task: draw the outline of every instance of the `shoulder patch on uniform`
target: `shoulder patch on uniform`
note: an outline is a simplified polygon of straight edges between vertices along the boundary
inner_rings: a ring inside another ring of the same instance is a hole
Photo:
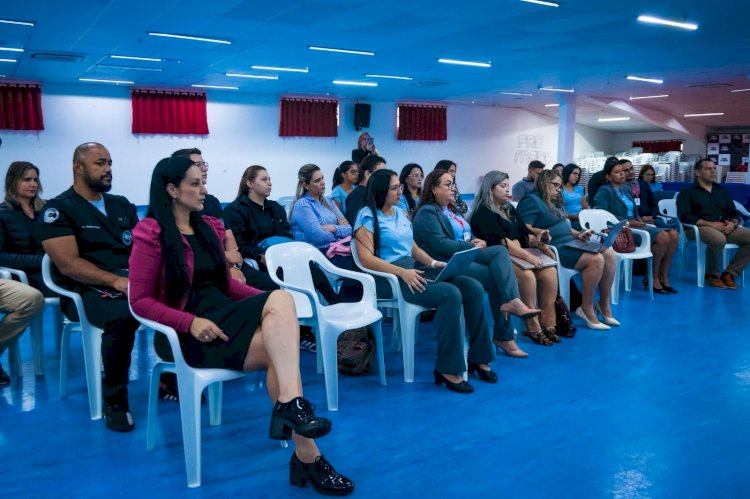
[[[127,230],[122,233],[121,239],[122,237],[122,242],[127,246],[131,245],[132,241],[132,232],[129,230]]]
[[[52,207],[45,209],[43,216],[43,221],[48,224],[53,223],[59,218],[59,212],[56,208]]]

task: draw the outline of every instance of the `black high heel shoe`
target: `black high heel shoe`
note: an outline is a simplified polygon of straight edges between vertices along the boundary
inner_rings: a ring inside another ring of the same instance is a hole
[[[678,290],[670,286],[665,285],[664,283],[660,281],[661,284],[663,289],[669,293],[674,294],[678,294],[679,292]]]
[[[473,386],[466,381],[462,381],[458,383],[451,382],[441,374],[437,370],[433,371],[435,384],[438,385],[445,384],[448,389],[455,392],[460,393],[468,394],[473,392],[474,390]]]
[[[664,287],[660,288],[656,288],[652,286],[654,295],[655,294],[670,294],[670,292],[665,288]],[[648,291],[648,280],[646,277],[643,282],[644,284],[644,290]]]
[[[481,368],[479,364],[468,362],[468,373],[471,374],[475,371],[480,380],[490,383],[495,383],[498,381],[498,377],[496,373],[491,369],[487,370]]]
[[[353,492],[355,485],[351,480],[338,473],[332,466],[322,455],[317,457],[313,463],[304,463],[293,453],[290,464],[290,484],[299,487],[303,487],[309,482],[317,492],[324,495],[337,496],[343,496],[351,494]]]
[[[269,433],[269,438],[277,440],[287,440],[291,439],[292,431],[303,437],[310,438],[317,438],[325,436],[330,432],[332,425],[330,419],[316,417],[313,411],[314,407],[309,401],[301,397],[297,397],[286,403],[277,401],[273,409]]]

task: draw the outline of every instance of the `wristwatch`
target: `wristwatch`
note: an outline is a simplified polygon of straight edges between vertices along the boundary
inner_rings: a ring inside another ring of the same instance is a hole
[[[242,264],[234,263],[232,264],[232,268],[239,270],[241,270]]]

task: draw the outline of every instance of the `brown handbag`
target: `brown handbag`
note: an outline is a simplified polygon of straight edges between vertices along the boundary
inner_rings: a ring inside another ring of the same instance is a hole
[[[636,246],[634,236],[630,228],[626,227],[623,227],[617,236],[614,242],[612,247],[616,252],[621,253],[631,253],[635,251]]]

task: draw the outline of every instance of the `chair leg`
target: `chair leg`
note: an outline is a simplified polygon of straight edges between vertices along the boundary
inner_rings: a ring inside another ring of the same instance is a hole
[[[9,361],[9,368],[11,376],[16,379],[20,379],[23,375],[22,370],[22,360],[20,350],[19,337],[13,341],[13,343],[8,347]]]
[[[187,480],[188,487],[194,488],[201,486],[201,408],[200,404],[202,387],[197,384],[195,377],[190,375],[178,377],[178,387],[184,451]]]
[[[697,280],[697,287],[704,287],[705,269],[705,256],[706,248],[704,244],[699,241],[696,241],[696,258]]]
[[[69,350],[70,336],[73,330],[72,324],[66,324],[61,335],[60,356],[60,397],[63,398],[67,395],[67,382],[69,358]]]
[[[371,325],[375,339],[377,352],[376,352],[378,363],[379,376],[381,385],[386,387],[386,375],[384,361],[384,348],[382,334],[382,320],[379,320]]]
[[[211,384],[207,388],[208,394],[209,416],[209,425],[214,426],[221,425],[222,415],[223,382],[219,381]]]
[[[165,371],[169,365],[162,362],[157,362],[154,366],[152,371],[149,390],[147,421],[146,450],[150,451],[154,449],[155,445],[156,423],[156,419],[158,407],[158,392],[161,373]]]
[[[397,306],[392,309],[392,322],[393,326],[392,337],[392,344],[396,351],[401,351],[401,337],[402,333],[401,324],[401,313]]]
[[[404,381],[410,383],[414,381],[414,370],[415,332],[418,326],[419,317],[419,313],[413,314],[411,310],[400,311],[400,321],[401,337],[402,353],[404,369]]]
[[[101,369],[102,365],[101,356],[102,330],[98,329],[94,331],[85,331],[82,333],[85,369],[87,382],[90,411],[90,416],[92,420],[97,420],[102,418],[102,380]]]
[[[615,268],[615,273],[611,291],[611,303],[616,306],[619,302],[620,285],[621,277],[621,269],[624,262],[620,259],[616,259]]]
[[[561,296],[565,302],[570,308],[570,284],[571,280],[570,277],[566,278],[558,273],[559,283],[559,291]]]
[[[654,300],[653,284],[653,280],[652,282],[653,276],[652,272],[653,270],[653,260],[650,256],[647,260],[647,279],[649,291],[649,296],[650,300]]]
[[[321,337],[319,325],[313,326],[316,337],[316,369],[318,374],[323,374],[323,358],[320,346],[320,335]]]
[[[321,342],[318,345],[318,350],[322,351],[323,367],[323,372],[325,381],[328,411],[338,411],[338,382],[337,359],[337,338],[340,332],[329,330],[325,330],[321,329],[319,337]]]
[[[632,292],[632,274],[633,260],[629,259],[625,259],[627,260],[623,260],[623,267],[625,286],[625,292]]]
[[[43,339],[43,325],[44,311],[35,317],[30,324],[30,330],[33,356],[35,372],[35,376],[44,376],[44,369],[43,360],[44,354]]]
[[[55,344],[56,352],[60,352],[61,338],[65,320],[62,313],[59,302],[51,307],[55,336]]]

